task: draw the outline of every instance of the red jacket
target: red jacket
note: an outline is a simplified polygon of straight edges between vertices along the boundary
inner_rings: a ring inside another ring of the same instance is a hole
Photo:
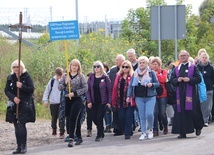
[[[167,97],[167,92],[165,84],[167,80],[167,70],[163,69],[159,69],[161,70],[156,71],[156,75],[158,79],[159,82],[163,88],[163,92],[161,96],[157,96],[157,98],[162,98]]]

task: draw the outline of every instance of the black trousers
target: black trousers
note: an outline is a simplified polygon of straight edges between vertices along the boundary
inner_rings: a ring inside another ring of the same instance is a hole
[[[19,147],[19,149],[22,145],[25,146],[26,146],[27,138],[27,133],[26,124],[24,123],[20,123],[14,122],[15,132],[16,139],[17,143],[17,147]]]
[[[66,123],[69,127],[69,138],[74,139],[74,132],[78,138],[81,138],[81,125],[80,121],[81,115],[81,111],[84,105],[83,106],[83,102],[81,98],[79,97],[75,97],[70,100],[69,98],[66,98],[66,108],[70,108],[69,115],[68,119]]]
[[[91,109],[92,119],[94,123],[97,127],[97,137],[99,137],[99,138],[103,136],[104,132],[103,134],[104,129],[103,124],[103,120],[105,112],[105,104],[93,104]]]
[[[87,119],[86,117],[87,121],[87,130],[92,130],[92,110],[87,107],[87,104],[86,107]]]
[[[50,104],[51,119],[51,126],[53,130],[56,130],[57,128],[57,121],[59,114],[59,108],[60,104]]]

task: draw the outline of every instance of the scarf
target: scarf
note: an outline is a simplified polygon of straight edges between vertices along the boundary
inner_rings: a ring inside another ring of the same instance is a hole
[[[148,67],[143,70],[140,70],[139,66],[135,71],[134,74],[132,86],[137,86],[138,84],[139,83],[144,86],[146,86],[151,80],[150,76],[149,75],[149,69]]]
[[[122,74],[118,74],[117,79],[115,81],[118,83],[114,83],[117,85],[117,89],[116,91],[117,95],[116,100],[116,107],[119,108],[120,108],[120,99],[121,101],[120,93],[120,85],[123,78]],[[126,107],[128,107],[128,103],[126,102],[127,94],[128,87],[131,79],[132,78],[128,75],[126,79],[125,78],[124,92],[123,90],[124,94],[122,101],[123,99],[123,105],[124,109]]]
[[[185,106],[185,110],[192,110],[193,106],[192,107],[192,103],[193,87],[188,83],[186,83],[186,93]],[[177,112],[181,112],[180,99],[180,92],[179,87],[176,87],[176,100]],[[189,78],[193,77],[194,71],[194,65],[190,63],[189,62],[188,69],[188,76]],[[180,73],[179,74],[180,68],[182,64],[179,65],[179,66],[175,68],[175,73],[177,78],[178,78]]]

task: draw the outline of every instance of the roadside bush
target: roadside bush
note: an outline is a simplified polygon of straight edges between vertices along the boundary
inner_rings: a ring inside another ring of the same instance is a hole
[[[43,93],[47,84],[50,79],[54,75],[54,71],[56,67],[66,68],[65,49],[65,41],[55,41],[48,44],[37,50],[33,49],[22,44],[22,53],[21,58],[25,65],[28,71],[33,79],[35,87],[35,93],[34,91],[37,114],[37,117],[42,118],[50,118],[49,109],[45,108],[42,103],[42,99]],[[127,49],[132,48],[131,44],[124,40],[108,38],[103,37],[103,34],[98,32],[99,33],[92,33],[87,35],[81,36],[78,45],[75,40],[68,40],[68,57],[69,62],[75,58],[79,59],[82,65],[83,71],[85,75],[92,70],[92,65],[94,61],[98,60],[107,62],[110,68],[115,63],[115,59],[116,55],[120,53],[125,55]],[[18,58],[18,43],[12,44],[8,43],[5,39],[0,39],[0,66],[1,70],[0,83],[0,114],[5,112],[5,106],[7,99],[4,93],[4,89],[6,82],[7,76],[11,73],[10,67],[11,63]],[[38,42],[41,44],[47,40],[46,36],[42,36],[44,37]]]

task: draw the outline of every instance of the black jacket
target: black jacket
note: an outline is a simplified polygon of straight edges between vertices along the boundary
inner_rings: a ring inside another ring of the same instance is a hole
[[[200,61],[197,66],[200,72],[202,73],[206,87],[207,91],[209,91],[213,90],[214,78],[214,71],[213,66],[209,63],[206,65],[201,65]]]
[[[26,72],[20,76],[20,82],[22,83],[22,87],[20,90],[20,96],[19,98],[21,101],[19,105],[19,109],[18,120],[20,123],[35,122],[35,109],[33,97],[34,87],[32,79],[28,73]],[[14,99],[17,95],[17,90],[16,83],[18,80],[15,74],[10,74],[7,78],[6,86],[5,89],[5,93],[9,100],[14,101]],[[16,121],[14,117],[11,117],[14,115],[10,115],[6,114],[6,121],[8,122],[12,122]]]
[[[110,70],[108,74],[111,81],[111,88],[113,89],[114,82],[116,77],[117,72],[119,71],[119,67],[116,66],[111,69]]]

